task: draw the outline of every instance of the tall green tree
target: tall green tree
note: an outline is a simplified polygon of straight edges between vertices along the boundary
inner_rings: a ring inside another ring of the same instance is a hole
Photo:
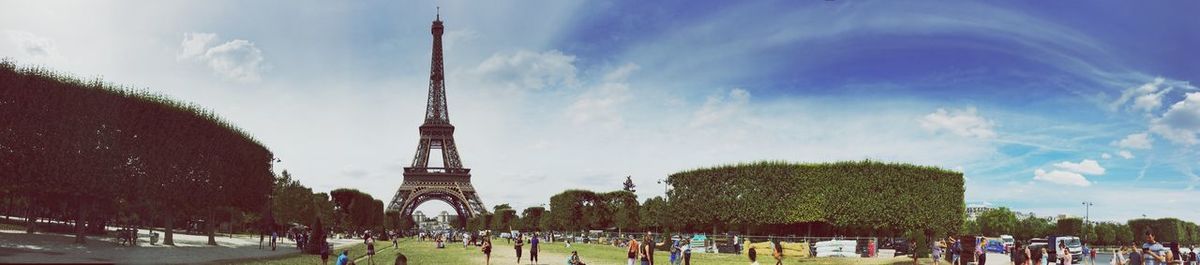
[[[522,229],[526,231],[547,231],[543,224],[542,219],[546,211],[544,207],[536,206],[534,207],[529,207],[522,211],[520,219],[522,223]]]
[[[1014,213],[1006,207],[999,207],[1001,208],[991,209],[983,212],[976,218],[984,235],[988,236],[1011,235],[1016,231],[1018,221]]]
[[[660,196],[646,199],[646,200],[639,209],[639,220],[640,224],[643,228],[660,230],[664,229],[666,225],[670,223],[669,206],[664,198]]]

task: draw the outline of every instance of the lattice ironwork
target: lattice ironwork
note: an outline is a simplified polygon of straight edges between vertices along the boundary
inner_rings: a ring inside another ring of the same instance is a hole
[[[424,123],[419,127],[420,137],[411,166],[404,168],[404,181],[387,209],[400,211],[405,218],[409,218],[416,207],[425,202],[436,200],[444,201],[453,207],[464,224],[466,219],[486,211],[470,182],[470,169],[463,167],[453,136],[454,126],[450,124],[446,101],[442,48],[443,23],[439,13],[432,26],[433,44],[430,80],[426,113]],[[429,156],[435,149],[441,152],[443,167],[429,167]]]

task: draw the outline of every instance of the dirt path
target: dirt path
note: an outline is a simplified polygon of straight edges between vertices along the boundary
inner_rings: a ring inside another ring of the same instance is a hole
[[[522,254],[520,263],[516,263],[516,251],[512,244],[501,242],[493,241],[494,245],[491,255],[491,264],[496,265],[521,264],[564,264],[568,256],[564,253],[556,253],[545,251],[539,252],[538,263],[531,263],[530,258],[529,245],[522,246]],[[482,253],[473,256],[473,260],[478,264],[485,264],[485,258]],[[588,264],[593,264],[589,262]]]

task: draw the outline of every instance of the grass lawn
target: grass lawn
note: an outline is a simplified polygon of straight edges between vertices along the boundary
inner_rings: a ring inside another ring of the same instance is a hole
[[[459,244],[457,248],[451,245],[443,249],[438,249],[430,242],[419,242],[413,239],[401,239],[399,246],[399,251],[404,253],[410,264],[476,264],[472,256],[482,256],[477,248],[463,249]],[[285,256],[259,260],[239,261],[233,264],[321,264],[319,255],[301,254],[294,254]],[[390,241],[376,241],[376,254],[373,258],[375,264],[385,265],[392,265],[397,255],[398,251],[392,248]],[[366,258],[366,246],[360,243],[337,249],[330,254],[329,264],[334,264],[342,250],[348,250],[351,257],[355,259],[357,265],[365,265],[370,264]],[[228,262],[216,262],[224,264]]]
[[[419,241],[409,238],[400,240],[399,249],[407,258],[410,264],[484,264],[483,255],[478,247],[463,248],[461,244],[449,244],[443,249],[437,249],[432,241]],[[625,265],[625,253],[623,249],[606,245],[580,244],[573,244],[571,248],[566,248],[563,243],[542,244],[539,264],[565,264],[565,258],[573,251],[578,251],[583,261],[590,265]],[[842,265],[910,265],[912,260],[905,258],[879,259],[836,258],[786,258],[783,264]],[[690,261],[697,265],[742,265],[749,264],[748,259],[743,255],[725,254],[695,253]],[[272,259],[246,261],[236,264],[320,264],[319,255],[296,254]],[[511,244],[501,240],[493,240],[494,244],[491,264],[515,264],[515,251]],[[373,259],[376,265],[392,265],[398,252],[392,248],[389,241],[377,241],[377,254]],[[334,253],[339,253],[343,249],[347,249],[356,260],[356,264],[369,264],[365,258],[365,245],[355,244],[349,247],[339,249]],[[655,251],[655,259],[657,264],[668,264],[669,253],[662,251]],[[774,264],[774,260],[768,255],[760,255],[759,264]],[[528,244],[523,250],[523,264],[528,264]],[[337,255],[331,255],[329,264],[334,264]],[[930,259],[922,259],[922,264],[931,264]]]

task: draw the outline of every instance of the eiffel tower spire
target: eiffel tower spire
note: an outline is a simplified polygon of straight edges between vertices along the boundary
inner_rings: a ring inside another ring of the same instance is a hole
[[[433,45],[428,99],[425,120],[425,124],[449,124],[445,93],[445,85],[443,63],[442,37],[444,30],[443,24],[440,18],[440,6],[439,13],[433,24],[431,31],[433,38]]]

